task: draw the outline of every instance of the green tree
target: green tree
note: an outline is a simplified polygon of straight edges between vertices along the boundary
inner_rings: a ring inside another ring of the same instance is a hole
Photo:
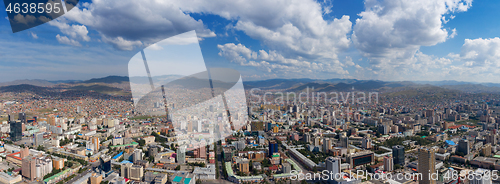
[[[145,140],[141,139],[138,141],[139,145],[140,146],[145,146]]]

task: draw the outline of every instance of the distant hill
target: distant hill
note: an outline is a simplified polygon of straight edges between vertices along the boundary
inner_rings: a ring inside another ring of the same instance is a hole
[[[78,90],[93,91],[101,93],[110,93],[122,91],[121,89],[113,87],[103,85],[99,85],[95,84],[97,85],[79,85],[71,87],[70,87],[67,89],[74,90]]]
[[[13,92],[17,93],[33,91],[42,92],[46,92],[51,91],[46,87],[44,87],[27,84],[19,84],[21,85],[16,85],[4,86],[0,87],[0,92]]]
[[[124,76],[106,76],[108,77],[98,78],[93,78],[89,80],[78,82],[79,83],[108,83],[106,84],[114,83],[129,82],[129,78]]]
[[[56,84],[57,83],[50,82],[46,80],[35,79],[29,80],[30,79],[26,79],[24,80],[17,80],[9,82],[0,83],[0,86],[6,86],[19,85],[24,84],[36,86],[52,86]]]

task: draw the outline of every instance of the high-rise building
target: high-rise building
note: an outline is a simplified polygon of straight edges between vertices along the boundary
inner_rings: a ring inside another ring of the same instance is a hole
[[[120,175],[125,178],[129,178],[130,180],[131,174],[131,169],[133,165],[132,163],[124,163],[126,164],[121,164],[121,170]]]
[[[399,164],[400,166],[404,166],[405,164],[404,146],[400,145],[396,145],[392,147],[393,163],[394,165]]]
[[[130,167],[130,174],[129,179],[139,181],[141,181],[144,173],[143,170],[143,166],[139,165],[132,165],[134,166]]]
[[[98,173],[93,173],[90,178],[90,184],[99,184],[101,183],[103,178],[102,175],[96,174]]]
[[[489,171],[484,169],[482,169],[480,168],[475,171],[473,175],[474,176],[472,180],[468,180],[471,181],[468,183],[473,184],[492,184],[492,177],[488,175]]]
[[[282,168],[283,173],[291,173],[291,164],[289,163],[284,163],[282,164],[283,166],[283,170]]]
[[[10,126],[10,137],[13,142],[19,141],[22,140],[22,122],[18,120],[19,121],[11,121],[9,122]]]
[[[102,170],[107,173],[107,172],[111,171],[112,167],[111,162],[111,156],[107,155],[103,156],[100,159],[101,165],[100,163],[101,170]]]
[[[186,150],[185,146],[180,146],[177,150],[177,156],[176,154],[177,159],[177,163],[182,164],[184,164],[186,160],[185,158]]]
[[[29,156],[29,148],[27,147],[23,148],[20,150],[20,158],[24,158],[28,156]]]
[[[36,177],[36,158],[27,157],[27,158],[22,159],[22,175],[27,178],[31,180],[32,182]]]
[[[323,152],[325,152],[325,153],[329,151],[327,150],[330,150],[332,146],[332,140],[329,138],[324,138],[323,141]]]
[[[194,152],[196,158],[201,158],[205,159],[207,158],[206,153],[206,146],[203,146],[206,144],[202,144],[203,145],[198,148],[198,150],[197,148]]]
[[[497,144],[497,140],[498,136],[496,134],[492,133],[489,134],[485,136],[486,138],[486,143],[492,143],[490,144],[495,145]]]
[[[22,113],[19,113],[18,121],[19,119],[21,122],[22,123],[27,123],[27,120],[26,115],[23,111]]]
[[[385,135],[389,133],[389,126],[386,124],[379,124],[378,127],[378,132],[383,135]]]
[[[457,151],[463,153],[465,155],[471,154],[470,153],[470,146],[469,141],[465,139],[461,139],[459,142],[457,149]]]
[[[423,147],[419,149],[418,154],[418,169],[417,171],[422,174],[422,180],[418,182],[420,183],[418,184],[436,184],[436,180],[432,180],[429,175],[436,172],[435,167],[436,163],[435,158],[435,149],[431,148]]]
[[[337,157],[328,157],[325,162],[326,162],[326,169],[328,170],[329,174],[333,174],[334,177],[336,174],[341,172],[341,159]]]
[[[393,158],[389,156],[385,156],[383,160],[384,167],[384,171],[389,171],[387,172],[393,171],[394,167],[393,169]]]
[[[278,145],[276,141],[270,141],[269,144],[268,156],[271,157],[272,157],[273,154],[278,152]]]
[[[487,157],[491,156],[492,150],[492,148],[491,143],[488,143],[484,145],[481,149],[481,153],[486,157]]]
[[[313,138],[314,142],[314,146],[320,146],[321,140],[321,138],[319,137],[315,137]]]
[[[63,169],[64,167],[64,159],[56,157],[53,157],[53,169],[55,170],[59,169]]]
[[[152,146],[149,146],[148,151],[148,156],[156,156],[158,154],[158,150],[159,150],[158,146],[154,145],[150,145]]]
[[[134,149],[133,158],[133,163],[137,163],[135,162],[142,160],[142,155],[143,153],[141,149],[136,149],[135,151]]]
[[[311,134],[307,133],[305,133],[303,137],[303,140],[301,140],[307,143],[310,143],[311,141],[311,137],[312,139]]]
[[[362,148],[367,149],[371,149],[372,147],[372,139],[370,137],[366,136],[362,138]]]
[[[245,173],[249,173],[249,160],[243,160],[239,162],[238,165],[238,170],[241,172]]]
[[[98,152],[99,150],[99,138],[97,137],[93,137],[92,136],[91,141],[94,146],[94,148],[93,148],[95,152]]]
[[[37,147],[41,145],[43,145],[44,141],[43,137],[43,133],[37,133],[33,135],[34,137],[34,146]]]
[[[341,147],[348,148],[349,144],[349,138],[346,136],[341,136],[340,139]]]

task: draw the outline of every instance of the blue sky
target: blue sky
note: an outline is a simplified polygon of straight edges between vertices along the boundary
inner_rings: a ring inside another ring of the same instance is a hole
[[[111,75],[127,76],[128,70],[127,63],[140,49],[163,39],[193,30],[197,33],[203,57],[208,67],[227,67],[239,70],[245,80],[259,80],[275,78],[346,78],[388,80],[392,81],[415,80],[425,81],[448,80],[483,82],[497,82],[500,78],[500,40],[497,35],[500,25],[494,18],[499,17],[500,2],[493,0],[474,1],[470,0],[354,0],[350,1],[304,0],[246,1],[216,0],[207,1],[197,0],[186,1],[172,0],[161,2],[150,0],[139,1],[127,0],[100,0],[96,1],[80,1],[78,7],[51,22],[20,32],[12,33],[6,12],[0,11],[0,48],[0,82],[21,79],[78,80]]]

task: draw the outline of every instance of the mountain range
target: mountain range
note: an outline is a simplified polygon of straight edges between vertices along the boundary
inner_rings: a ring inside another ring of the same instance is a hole
[[[344,79],[315,79],[302,78],[298,79],[274,79],[255,81],[244,81],[245,89],[258,88],[264,90],[293,91],[296,92],[308,90],[313,91],[350,91],[354,90],[365,91],[391,91],[410,90],[419,88],[432,89],[444,89],[469,93],[500,93],[500,83],[479,83],[455,81],[451,80],[439,81],[392,81],[370,80]],[[130,93],[129,77],[123,76],[108,76],[101,78],[94,78],[87,80],[61,80],[57,81],[41,80],[37,79],[33,80],[19,80],[0,83],[0,91],[19,91],[14,88],[21,88],[24,90],[36,89],[83,90],[99,92],[110,94],[122,95]],[[169,82],[181,77],[179,76],[159,76],[152,79],[155,81]],[[134,83],[150,83],[146,77],[132,77],[130,80]]]

